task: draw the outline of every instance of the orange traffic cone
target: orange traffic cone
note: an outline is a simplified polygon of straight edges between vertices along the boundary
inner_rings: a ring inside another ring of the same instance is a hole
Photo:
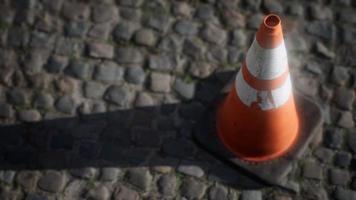
[[[270,160],[282,155],[288,148],[292,146],[298,135],[299,123],[292,91],[291,80],[288,68],[288,61],[283,37],[281,21],[278,15],[271,14],[265,17],[248,52],[244,63],[237,75],[234,86],[226,98],[219,107],[217,115],[217,130],[220,138],[226,147],[238,157],[244,160],[256,162]]]

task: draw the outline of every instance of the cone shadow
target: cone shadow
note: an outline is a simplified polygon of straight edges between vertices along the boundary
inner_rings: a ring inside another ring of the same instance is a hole
[[[162,105],[86,115],[42,121],[34,123],[28,123],[0,126],[0,170],[44,170],[48,169],[67,170],[79,168],[92,167],[102,168],[107,167],[118,167],[125,168],[141,166],[155,167],[160,166],[169,166],[175,168],[181,163],[188,163],[202,168],[210,180],[215,180],[239,188],[261,188],[263,184],[245,174],[246,173],[224,163],[215,158],[196,145],[192,138],[192,131],[197,121],[202,119],[204,112],[215,104],[224,85],[236,75],[236,71],[217,73],[197,84],[195,97],[191,100],[176,104]]]

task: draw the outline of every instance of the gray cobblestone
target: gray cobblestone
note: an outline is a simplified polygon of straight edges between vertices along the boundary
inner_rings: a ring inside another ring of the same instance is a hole
[[[114,62],[110,61],[106,61],[96,66],[94,77],[97,80],[105,82],[110,83],[118,81],[118,82],[122,81],[124,73],[124,69]]]
[[[202,198],[206,190],[206,188],[205,184],[192,178],[191,178],[188,177],[183,180],[181,191],[182,189],[182,195],[188,198],[189,199],[198,199]]]
[[[0,104],[0,117],[5,118],[12,118],[14,115],[14,111],[12,107],[11,106],[11,105],[5,103],[1,103],[3,104]]]
[[[316,21],[314,22],[313,22],[308,25],[306,30],[311,34],[312,34],[325,39],[333,39],[335,36],[335,32],[336,30],[334,25],[326,21]]]
[[[217,26],[215,25],[209,24],[203,28],[202,33],[202,37],[207,41],[217,45],[222,45],[226,42],[227,38],[227,34],[224,30]]]
[[[58,55],[69,56],[74,57],[79,56],[82,54],[84,47],[83,43],[73,39],[69,38],[59,37],[56,42],[55,51]]]
[[[166,175],[162,175],[158,181],[158,186],[160,193],[161,193],[165,196],[174,196],[176,191],[177,184],[177,180],[175,175],[169,174],[164,174]]]
[[[106,167],[101,170],[101,174],[100,179],[103,181],[116,181],[118,177],[118,176],[121,171],[119,168],[110,167]]]
[[[93,7],[92,18],[94,22],[99,23],[114,21],[117,21],[118,15],[118,10],[115,6],[104,4],[100,4]]]
[[[152,106],[154,105],[154,100],[151,95],[150,95],[147,93],[139,93],[137,97],[136,98],[135,102],[135,106],[141,107]]]
[[[123,185],[120,185],[116,187],[114,191],[113,198],[115,200],[124,200],[126,199],[139,200],[140,197],[138,193],[135,191]]]
[[[175,31],[180,34],[184,36],[192,36],[197,34],[198,32],[198,24],[195,23],[190,21],[184,20],[180,20],[182,21],[178,21],[175,25]]]
[[[177,169],[180,172],[187,175],[194,176],[199,178],[203,176],[204,175],[204,171],[200,167],[195,165],[194,162],[184,161],[181,163],[180,163]]]
[[[356,152],[356,134],[354,133],[348,133],[347,138],[347,143],[349,147],[350,147],[353,152]]]
[[[112,30],[111,24],[107,22],[108,23],[102,23],[93,25],[90,29],[88,33],[88,36],[93,38],[98,39],[105,41],[109,39],[111,30]]]
[[[93,71],[94,68],[92,64],[86,61],[80,60],[73,60],[75,61],[71,61],[70,65],[66,69],[67,73],[68,73],[76,78],[84,79],[88,79],[91,78]]]
[[[32,51],[26,60],[25,68],[25,72],[30,75],[37,74],[41,72],[43,66],[46,62],[47,61],[48,53],[44,51],[40,50],[34,50],[36,51]]]
[[[89,81],[91,82],[86,82],[84,88],[84,95],[88,98],[100,99],[103,95],[106,89],[106,88],[103,84],[95,82]]]
[[[349,76],[348,70],[347,68],[340,66],[336,66],[338,67],[334,67],[333,72],[331,77],[332,77],[333,82],[339,85],[345,85],[348,80],[350,75]]]
[[[91,179],[95,177],[96,176],[96,172],[97,172],[95,168],[89,167],[85,167],[87,168],[79,168],[70,170],[70,171],[73,176],[85,179]]]
[[[323,171],[322,167],[318,163],[310,161],[307,161],[303,166],[303,176],[307,178],[317,179],[319,180],[323,178]]]
[[[241,199],[244,200],[262,200],[262,195],[261,191],[255,190],[251,190],[249,191],[243,191],[241,195]]]
[[[352,108],[353,103],[355,99],[355,95],[354,91],[346,89],[347,88],[340,88],[338,89],[337,89],[334,95],[336,103],[341,109],[351,110]]]
[[[115,27],[114,32],[114,36],[116,40],[121,41],[121,40],[126,41],[130,40],[134,33],[139,27],[139,25],[134,23],[132,23],[125,21],[120,21],[118,25]]]
[[[73,21],[66,25],[65,30],[67,36],[70,37],[77,37],[81,38],[85,36],[87,33],[90,26],[91,25],[87,22],[80,21],[78,22]]]
[[[108,188],[104,186],[100,186],[96,187],[92,189],[88,192],[86,196],[88,199],[101,200],[108,200],[110,198],[110,194]]]
[[[41,119],[41,115],[37,110],[31,109],[29,110],[23,110],[19,111],[19,119],[25,122],[35,122],[40,120]]]
[[[52,171],[46,174],[41,178],[39,179],[38,186],[42,189],[49,192],[60,192],[64,187],[65,183],[65,179],[64,177],[61,173]]]
[[[174,86],[174,88],[180,95],[186,99],[190,99],[193,98],[195,90],[195,84],[193,83],[189,83],[185,82],[181,79],[176,79]]]
[[[212,74],[214,69],[214,66],[211,64],[207,62],[192,62],[190,66],[190,73],[194,76],[201,78],[205,78]]]
[[[130,103],[133,99],[134,98],[133,93],[128,87],[122,86],[110,86],[104,96],[104,99],[110,102],[120,105],[126,105]]]
[[[36,108],[45,109],[49,109],[53,106],[54,102],[54,100],[52,96],[50,94],[46,93],[41,93],[37,94],[34,98],[34,105]]]
[[[124,19],[136,22],[139,22],[140,21],[142,17],[142,13],[140,9],[125,7],[124,9],[120,9],[120,16]]]
[[[342,147],[344,140],[344,135],[343,130],[339,129],[337,129],[333,128],[333,129],[326,130],[325,136],[324,138],[324,142],[326,146],[331,148],[340,149]]]
[[[11,171],[7,170],[8,171],[0,171],[0,180],[5,183],[8,184],[12,184],[15,176],[15,171]]]
[[[80,180],[73,180],[67,185],[64,191],[64,197],[68,199],[79,199],[84,191],[86,183],[84,181]]]
[[[278,14],[283,13],[283,7],[278,1],[272,0],[264,0],[263,2],[263,6],[265,7],[267,11],[272,12],[274,12]]]
[[[65,96],[61,97],[56,103],[56,106],[58,110],[64,113],[70,114],[74,113],[74,112],[76,105],[73,99],[69,96]]]
[[[173,13],[176,15],[186,17],[190,17],[193,12],[194,9],[186,2],[175,2],[173,8]]]
[[[343,186],[347,185],[350,180],[350,176],[348,171],[345,171],[337,169],[331,169],[330,172],[330,180],[332,184],[337,185],[343,185]]]
[[[166,54],[162,55],[151,55],[149,58],[149,66],[151,69],[165,71],[170,71],[174,69],[174,63],[172,59],[169,55],[165,55]]]
[[[52,73],[56,73],[61,72],[66,66],[67,68],[68,63],[68,59],[67,57],[54,55],[55,56],[51,56],[47,65],[46,66],[47,71]]]
[[[335,159],[334,161],[336,166],[343,167],[345,168],[349,166],[351,162],[352,156],[350,153],[344,152],[339,152],[335,154]]]
[[[135,8],[139,7],[143,4],[143,0],[119,0],[119,4],[123,6],[131,7],[135,7]]]
[[[340,127],[346,128],[350,128],[354,127],[354,123],[355,124],[353,120],[353,116],[351,112],[342,112],[339,116],[337,123]]]
[[[151,89],[156,92],[170,92],[171,88],[171,76],[168,74],[166,74],[154,72],[152,73],[150,78],[151,82]]]
[[[97,42],[91,42],[88,46],[89,50],[89,54],[91,57],[98,58],[105,58],[109,59],[113,58],[114,54],[114,47],[111,45],[105,43]]]
[[[89,19],[88,18],[90,14],[90,10],[88,5],[84,3],[74,2],[64,2],[62,10],[63,14],[67,19],[76,21]]]
[[[341,188],[337,188],[335,194],[335,198],[338,200],[356,200],[356,192],[351,190]]]
[[[325,148],[317,148],[315,152],[315,156],[320,160],[325,163],[330,162],[333,157],[334,153],[331,149]]]
[[[141,84],[145,81],[146,75],[142,67],[136,66],[134,66],[127,69],[126,80],[131,83],[137,84]]]
[[[166,15],[161,15],[153,18],[150,18],[148,21],[148,25],[154,29],[161,32],[166,33],[169,29],[171,25],[171,21],[172,21],[170,17]]]
[[[134,168],[128,170],[128,174],[127,179],[128,177],[128,182],[132,184],[145,192],[150,190],[152,178],[152,176],[148,170],[144,168]]]
[[[139,64],[143,62],[144,58],[142,54],[139,50],[132,48],[119,48],[117,51],[116,58],[117,62],[123,64]]]
[[[37,182],[39,178],[39,173],[35,171],[22,171],[18,173],[16,178],[18,183],[27,191],[33,191],[35,188],[37,184]]]
[[[134,38],[135,42],[140,45],[149,46],[154,46],[156,44],[157,38],[156,34],[151,30],[149,29],[142,29],[140,30],[139,30],[135,33]]]
[[[313,18],[321,20],[330,20],[334,17],[333,16],[332,10],[327,7],[323,6],[315,5],[317,6],[312,6],[310,7],[311,11],[310,12]]]
[[[211,187],[209,191],[209,199],[212,200],[218,199],[223,200],[228,200],[228,190],[222,186],[221,185],[217,185],[212,187]]]

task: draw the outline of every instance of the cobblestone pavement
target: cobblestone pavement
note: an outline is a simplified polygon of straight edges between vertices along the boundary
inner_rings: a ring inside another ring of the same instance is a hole
[[[0,116],[1,120],[0,135],[0,200],[62,200],[79,199],[102,200],[171,199],[231,199],[252,200],[271,199],[280,200],[303,199],[323,200],[327,199],[356,200],[356,108],[355,98],[356,78],[356,2],[351,0],[280,1],[274,0],[207,0],[203,1],[133,0],[0,0]],[[228,183],[238,181],[244,186],[258,184],[220,162],[197,147],[190,137],[195,123],[199,119],[227,80],[240,67],[244,56],[265,13],[270,11],[279,13],[282,17],[291,70],[294,80],[294,87],[314,99],[323,108],[324,126],[323,139],[320,145],[308,151],[302,160],[294,165],[292,172],[288,177],[297,192],[293,193],[276,187],[246,188]]]

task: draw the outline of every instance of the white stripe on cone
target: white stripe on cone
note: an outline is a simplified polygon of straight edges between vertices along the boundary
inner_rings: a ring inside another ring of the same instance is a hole
[[[262,90],[260,91],[255,89],[248,84],[244,79],[242,74],[241,69],[236,78],[235,85],[237,94],[239,98],[246,106],[250,107],[255,101],[262,110],[266,110],[275,109],[285,104],[291,96],[291,82],[289,74],[284,83],[279,87],[275,89],[270,91],[266,90]]]
[[[285,72],[288,65],[287,53],[285,48],[284,41],[278,46],[272,49],[266,49],[260,46],[255,38],[252,44],[247,53],[246,59],[246,63],[248,71],[254,76],[259,79],[265,80],[269,80],[274,79],[278,77]]]

